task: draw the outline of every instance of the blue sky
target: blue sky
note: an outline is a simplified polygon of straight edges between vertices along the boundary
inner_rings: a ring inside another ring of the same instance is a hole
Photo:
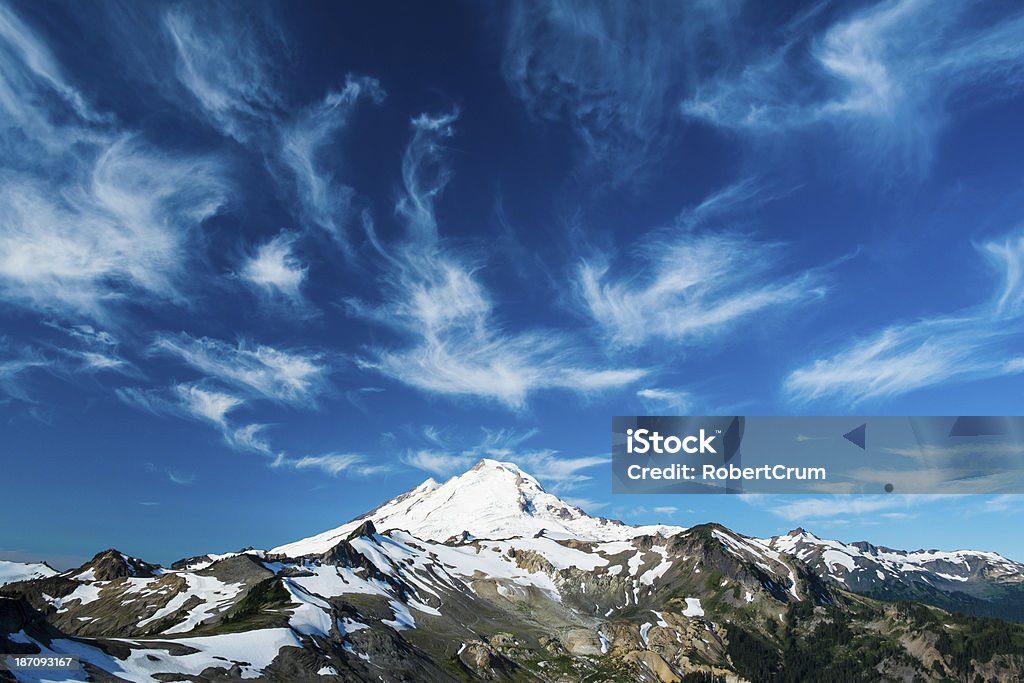
[[[802,524],[823,536],[903,547],[987,548],[1024,560],[1024,538],[1010,533],[1024,506],[1016,497],[866,497],[612,496],[607,467],[612,414],[1023,414],[1024,308],[1024,13],[1017,2],[899,2],[802,4],[723,2],[425,4],[89,3],[1,3],[0,11],[0,441],[8,522],[0,533],[0,557],[71,564],[109,545],[161,563],[203,552],[276,545],[335,525],[431,477],[443,479],[487,456],[516,461],[553,491],[591,511],[635,522],[723,523],[742,533],[767,536]]]

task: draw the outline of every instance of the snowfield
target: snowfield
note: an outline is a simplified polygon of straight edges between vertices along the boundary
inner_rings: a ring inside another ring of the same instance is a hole
[[[6,561],[0,560],[0,586],[11,583],[56,575],[58,573],[46,564],[38,563],[25,563]]]

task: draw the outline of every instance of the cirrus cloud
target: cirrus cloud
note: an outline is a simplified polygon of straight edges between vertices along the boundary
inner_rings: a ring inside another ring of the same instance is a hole
[[[209,338],[196,338],[182,332],[178,335],[159,335],[153,345],[154,351],[172,355],[209,377],[238,388],[255,396],[283,403],[314,405],[318,395],[326,389],[326,379],[329,369],[324,363],[322,354],[297,350],[284,350],[266,345],[252,345],[241,341],[236,345]]]
[[[353,313],[391,327],[408,341],[398,348],[378,347],[359,364],[429,393],[490,399],[513,409],[523,408],[529,395],[539,390],[562,389],[585,394],[629,385],[648,374],[641,368],[593,368],[587,361],[588,351],[561,332],[548,330],[508,331],[499,320],[492,297],[480,279],[480,268],[445,246],[439,235],[435,204],[451,173],[440,155],[444,138],[451,137],[457,112],[433,116],[422,115],[412,120],[413,138],[403,158],[404,195],[395,209],[405,223],[408,238],[391,252],[377,244],[389,267],[383,277],[387,299],[376,305],[353,299],[347,301]]]
[[[790,399],[800,402],[837,399],[850,406],[867,400],[887,398],[914,390],[945,383],[1016,374],[1024,371],[1024,359],[1016,349],[1015,341],[1024,333],[1024,284],[1021,279],[1021,265],[1024,261],[1024,234],[1014,234],[980,244],[977,249],[997,271],[1002,285],[988,301],[968,310],[892,325],[873,334],[856,340],[830,355],[793,370],[784,380],[783,388]]]

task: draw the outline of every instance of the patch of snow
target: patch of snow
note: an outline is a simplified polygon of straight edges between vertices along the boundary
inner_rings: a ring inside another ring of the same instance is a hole
[[[416,627],[415,621],[409,609],[403,604],[395,600],[391,600],[390,605],[395,617],[393,620],[382,620],[383,623],[397,630],[401,630],[412,629]]]
[[[701,605],[701,602],[699,598],[685,598],[686,606],[682,613],[683,615],[688,617],[699,616],[704,616],[704,611]]]
[[[368,654],[362,653],[356,651],[351,643],[346,643],[343,645],[343,649],[351,654],[354,654],[364,661],[368,662],[372,661]]]
[[[327,602],[312,594],[289,579],[284,584],[296,606],[289,621],[289,626],[298,632],[307,635],[329,635],[332,625],[330,606]]]
[[[67,609],[66,605],[71,602],[79,599],[81,606],[95,601],[99,599],[102,587],[96,584],[81,584],[71,593],[58,600],[62,609],[58,611],[63,611]]]
[[[338,620],[337,624],[340,633],[345,634],[351,633],[370,628],[366,623],[359,622],[347,617]]]
[[[644,562],[644,551],[638,550],[634,555],[630,557],[628,563],[629,575],[636,576]]]
[[[653,585],[655,580],[661,578],[668,570],[671,566],[672,562],[668,560],[663,560],[662,562],[656,565],[639,577],[639,582],[644,585],[651,586]]]
[[[823,558],[826,565],[831,569],[837,566],[841,566],[850,571],[855,570],[855,563],[853,558],[845,552],[830,549],[823,552]]]

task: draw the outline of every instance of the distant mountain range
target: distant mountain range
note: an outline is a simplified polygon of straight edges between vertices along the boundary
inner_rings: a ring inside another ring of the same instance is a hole
[[[1024,570],[1024,565],[985,551],[905,551],[825,540],[801,529],[769,539],[748,538],[714,523],[688,528],[663,525],[637,527],[590,515],[544,491],[535,479],[512,464],[486,460],[442,485],[430,480],[353,521],[316,536],[275,548],[187,558],[165,568],[107,549],[79,568],[59,573],[45,565],[0,564],[0,653],[75,655],[85,666],[78,672],[0,671],[0,680],[205,681],[253,680],[309,681],[1010,681],[1024,675],[1024,625]]]

